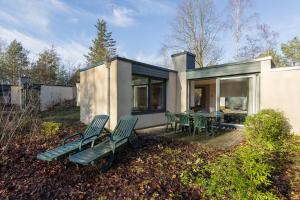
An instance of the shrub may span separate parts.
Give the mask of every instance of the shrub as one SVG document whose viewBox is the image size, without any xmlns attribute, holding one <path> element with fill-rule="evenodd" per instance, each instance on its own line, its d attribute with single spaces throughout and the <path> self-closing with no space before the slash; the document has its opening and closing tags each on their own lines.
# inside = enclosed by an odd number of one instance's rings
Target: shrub
<svg viewBox="0 0 300 200">
<path fill-rule="evenodd" d="M 277 111 L 270 109 L 265 109 L 254 115 L 250 116 L 247 117 L 245 123 L 244 122 L 246 132 L 250 141 L 255 141 L 259 140 L 262 142 L 266 142 L 272 145 L 276 146 L 283 143 L 285 139 L 289 136 L 290 130 L 290 126 L 287 119 L 282 112 Z"/>
<path fill-rule="evenodd" d="M 224 155 L 218 158 L 213 162 L 202 166 L 203 162 L 196 161 L 192 166 L 192 170 L 182 173 L 181 180 L 186 184 L 200 186 L 204 188 L 204 196 L 210 199 L 222 199 L 226 198 L 233 199 L 278 199 L 277 197 L 266 189 L 270 184 L 270 177 L 273 169 L 267 161 L 268 156 L 268 152 L 262 151 L 261 149 L 257 149 L 250 146 L 245 146 L 228 155 Z"/>
<path fill-rule="evenodd" d="M 62 123 L 52 122 L 43 122 L 42 125 L 42 130 L 43 134 L 46 134 L 44 135 L 49 136 L 57 134 L 60 128 L 61 124 Z"/>
</svg>

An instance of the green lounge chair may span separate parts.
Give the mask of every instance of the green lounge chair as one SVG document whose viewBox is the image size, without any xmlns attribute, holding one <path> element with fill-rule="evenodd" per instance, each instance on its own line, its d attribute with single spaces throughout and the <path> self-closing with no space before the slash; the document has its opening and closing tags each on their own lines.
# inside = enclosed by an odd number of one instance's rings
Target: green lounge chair
<svg viewBox="0 0 300 200">
<path fill-rule="evenodd" d="M 91 164 L 96 166 L 102 172 L 107 170 L 113 163 L 115 151 L 120 147 L 127 143 L 134 132 L 134 128 L 138 120 L 138 118 L 134 116 L 123 116 L 119 121 L 116 127 L 108 138 L 102 142 L 90 148 L 70 156 L 69 159 L 72 162 L 76 164 L 87 165 Z M 100 160 L 100 159 L 108 157 L 107 162 L 103 164 L 104 163 L 96 162 Z"/>
<path fill-rule="evenodd" d="M 100 135 L 104 129 L 105 125 L 107 122 L 109 118 L 107 115 L 96 115 L 90 124 L 82 134 L 78 132 L 74 134 L 63 139 L 62 145 L 56 148 L 37 155 L 37 159 L 45 161 L 51 161 L 56 160 L 61 161 L 60 159 L 69 154 L 72 153 L 77 150 L 80 151 L 82 147 L 88 144 L 94 143 L 94 142 Z M 70 141 L 71 138 L 73 138 L 77 137 L 80 136 L 80 138 Z"/>
</svg>

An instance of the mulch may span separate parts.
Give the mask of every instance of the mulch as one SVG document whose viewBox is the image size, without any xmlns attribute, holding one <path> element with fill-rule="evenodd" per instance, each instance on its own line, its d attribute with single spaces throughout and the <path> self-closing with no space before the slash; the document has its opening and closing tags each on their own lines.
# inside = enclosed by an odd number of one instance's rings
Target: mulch
<svg viewBox="0 0 300 200">
<path fill-rule="evenodd" d="M 141 147 L 134 149 L 128 146 L 122 151 L 118 153 L 114 165 L 106 173 L 100 173 L 94 166 L 78 166 L 72 165 L 67 168 L 56 162 L 47 163 L 36 159 L 37 154 L 61 144 L 61 139 L 66 136 L 63 131 L 59 134 L 48 139 L 39 134 L 19 137 L 10 148 L 8 152 L 5 156 L 4 162 L 0 163 L 0 199 L 124 199 L 128 198 L 135 199 L 199 199 L 201 194 L 201 189 L 192 189 L 182 184 L 180 180 L 180 175 L 182 171 L 190 168 L 189 161 L 193 161 L 200 157 L 204 160 L 211 160 L 225 151 L 219 150 L 209 149 L 201 145 L 175 140 L 169 138 L 154 136 L 139 136 Z M 68 127 L 64 127 L 69 133 L 73 132 L 72 128 Z M 81 130 L 85 126 L 77 127 Z"/>
</svg>

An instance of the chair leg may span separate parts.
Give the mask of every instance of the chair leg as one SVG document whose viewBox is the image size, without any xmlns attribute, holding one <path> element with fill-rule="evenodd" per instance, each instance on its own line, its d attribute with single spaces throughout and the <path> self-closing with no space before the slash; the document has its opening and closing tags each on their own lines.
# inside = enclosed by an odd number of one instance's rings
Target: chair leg
<svg viewBox="0 0 300 200">
<path fill-rule="evenodd" d="M 196 131 L 196 129 L 199 129 L 196 127 L 194 127 L 193 136 L 194 138 Z"/>
</svg>

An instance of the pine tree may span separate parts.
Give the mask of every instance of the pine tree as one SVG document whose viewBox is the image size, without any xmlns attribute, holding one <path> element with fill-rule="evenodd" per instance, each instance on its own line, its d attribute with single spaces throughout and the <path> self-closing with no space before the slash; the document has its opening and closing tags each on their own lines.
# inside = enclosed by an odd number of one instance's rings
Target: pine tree
<svg viewBox="0 0 300 200">
<path fill-rule="evenodd" d="M 40 53 L 39 56 L 38 60 L 34 63 L 32 68 L 31 75 L 32 78 L 35 83 L 46 84 L 56 84 L 57 82 L 60 71 L 60 59 L 57 54 L 53 46 L 51 49 L 47 49 Z"/>
<path fill-rule="evenodd" d="M 14 84 L 14 85 L 18 84 L 19 77 L 24 76 L 26 72 L 26 68 L 27 68 L 29 63 L 28 58 L 28 51 L 23 47 L 21 43 L 15 40 L 13 40 L 4 51 L 1 57 L 1 61 L 3 77 L 5 77 L 9 83 Z"/>
<path fill-rule="evenodd" d="M 116 43 L 114 39 L 112 37 L 112 32 L 108 32 L 106 23 L 104 20 L 100 20 L 98 19 L 97 23 L 95 26 L 97 30 L 97 36 L 92 42 L 92 44 L 89 49 L 90 52 L 86 55 L 85 56 L 89 64 L 94 64 L 102 62 L 116 55 L 116 46 L 115 48 Z"/>
</svg>

